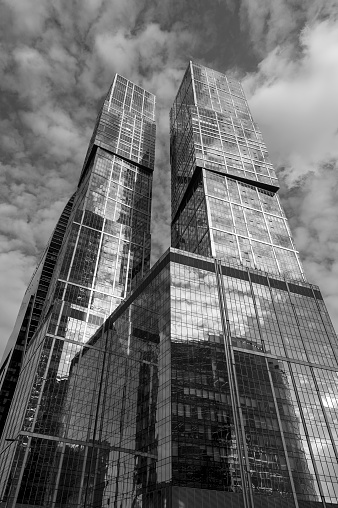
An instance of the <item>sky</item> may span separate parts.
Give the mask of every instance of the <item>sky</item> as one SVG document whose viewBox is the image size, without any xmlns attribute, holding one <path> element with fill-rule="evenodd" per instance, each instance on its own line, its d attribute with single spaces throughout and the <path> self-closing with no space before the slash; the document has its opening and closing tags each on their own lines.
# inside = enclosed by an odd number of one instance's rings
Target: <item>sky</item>
<svg viewBox="0 0 338 508">
<path fill-rule="evenodd" d="M 0 357 L 12 330 L 22 298 L 33 271 L 66 202 L 75 189 L 99 106 L 116 72 L 137 83 L 157 96 L 157 139 L 153 194 L 152 257 L 153 263 L 170 245 L 170 200 L 169 125 L 168 112 L 190 59 L 221 72 L 233 74 L 242 82 L 255 120 L 261 129 L 281 184 L 280 194 L 309 281 L 320 286 L 336 330 L 338 324 L 338 0 L 0 0 L 0 288 Z"/>
</svg>

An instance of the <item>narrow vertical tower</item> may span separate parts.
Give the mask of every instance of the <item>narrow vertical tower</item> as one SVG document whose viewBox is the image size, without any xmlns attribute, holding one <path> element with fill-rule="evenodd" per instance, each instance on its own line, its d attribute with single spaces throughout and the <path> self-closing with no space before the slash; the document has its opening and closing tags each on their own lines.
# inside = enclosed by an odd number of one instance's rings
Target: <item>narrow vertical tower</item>
<svg viewBox="0 0 338 508">
<path fill-rule="evenodd" d="M 155 146 L 155 96 L 117 74 L 98 116 L 82 170 L 72 210 L 47 294 L 44 298 L 39 324 L 26 352 L 15 394 L 3 433 L 0 460 L 0 497 L 10 506 L 23 503 L 42 506 L 46 499 L 48 485 L 57 473 L 53 468 L 59 463 L 60 440 L 66 429 L 60 413 L 67 393 L 69 372 L 74 369 L 72 360 L 106 318 L 121 302 L 148 270 L 150 265 L 150 223 L 152 180 Z M 85 473 L 86 457 L 81 456 Z M 81 426 L 81 414 L 77 424 Z"/>
<path fill-rule="evenodd" d="M 0 371 L 0 437 L 1 437 L 19 376 L 24 354 L 38 326 L 41 315 L 47 294 L 57 261 L 69 220 L 74 200 L 74 194 L 66 205 L 61 215 L 45 250 L 42 255 L 26 291 L 12 332 L 3 355 Z"/>
<path fill-rule="evenodd" d="M 118 305 L 150 267 L 150 226 L 152 175 L 154 166 L 155 132 L 154 114 L 155 110 L 155 97 L 117 74 L 98 116 L 84 163 L 67 238 L 64 244 L 48 300 L 55 303 L 48 331 L 78 342 L 86 342 L 102 322 Z"/>
<path fill-rule="evenodd" d="M 251 267 L 265 272 L 300 281 L 305 280 L 298 254 L 293 243 L 286 218 L 276 193 L 279 185 L 259 129 L 252 118 L 240 83 L 220 73 L 190 62 L 171 111 L 172 214 L 172 246 L 184 250 L 218 258 L 230 264 Z"/>
</svg>

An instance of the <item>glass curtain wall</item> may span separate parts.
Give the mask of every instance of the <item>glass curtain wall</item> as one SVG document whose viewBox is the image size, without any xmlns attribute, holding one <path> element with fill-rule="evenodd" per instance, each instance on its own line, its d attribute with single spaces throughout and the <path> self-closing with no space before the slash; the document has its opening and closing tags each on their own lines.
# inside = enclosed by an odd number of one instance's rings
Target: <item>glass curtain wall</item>
<svg viewBox="0 0 338 508">
<path fill-rule="evenodd" d="M 279 187 L 277 178 L 259 129 L 252 118 L 240 83 L 220 73 L 190 62 L 171 111 L 172 221 L 172 247 L 205 255 L 211 255 L 235 265 L 243 265 L 299 281 L 306 280 L 297 252 L 293 243 L 288 224 L 276 192 Z"/>
<path fill-rule="evenodd" d="M 13 398 L 22 365 L 24 354 L 38 326 L 42 311 L 64 237 L 67 227 L 74 200 L 73 195 L 65 207 L 30 282 L 23 299 L 13 331 L 9 339 L 4 352 L 0 372 L 0 438 L 8 415 L 11 402 Z"/>
<path fill-rule="evenodd" d="M 152 179 L 155 145 L 155 96 L 117 74 L 99 113 L 82 170 L 71 215 L 37 330 L 27 351 L 3 437 L 0 468 L 2 472 L 0 483 L 1 498 L 10 506 L 22 503 L 33 505 L 43 505 L 50 479 L 54 474 L 54 456 L 59 450 L 58 442 L 63 426 L 59 413 L 67 400 L 69 372 L 76 370 L 75 359 L 83 344 L 87 343 L 98 328 L 145 274 L 150 267 L 150 226 Z M 7 439 L 11 439 L 9 448 Z"/>
<path fill-rule="evenodd" d="M 222 360 L 225 397 L 231 400 L 233 429 L 226 432 L 236 443 L 237 466 L 231 466 L 233 473 L 228 478 L 222 469 L 212 474 L 209 486 L 200 484 L 199 488 L 242 492 L 243 506 L 313 506 L 337 503 L 337 436 L 331 411 L 338 411 L 330 393 L 337 379 L 337 339 L 318 289 L 308 285 L 278 195 L 279 184 L 259 129 L 252 118 L 240 83 L 218 72 L 190 62 L 170 113 L 172 185 L 172 246 L 186 252 L 215 258 L 218 300 L 220 305 L 218 316 L 224 339 L 209 339 L 223 342 Z M 201 355 L 192 360 L 186 352 L 180 365 L 191 364 L 190 373 L 193 378 L 193 365 L 202 372 L 208 353 L 199 329 L 208 319 L 208 310 L 200 308 L 196 315 L 196 322 L 192 325 L 187 317 L 198 302 L 184 304 L 181 328 L 178 337 L 184 332 L 200 342 Z M 182 466 L 176 475 L 181 487 L 192 478 L 188 449 L 182 442 Z M 211 460 L 210 455 L 197 475 L 204 476 Z M 210 379 L 205 378 L 205 399 L 209 398 L 207 387 L 213 386 L 210 372 Z M 211 298 L 198 296 L 193 291 L 190 298 L 207 302 Z M 181 416 L 186 415 L 185 405 L 180 405 Z M 204 417 L 202 408 L 200 414 L 201 424 Z M 230 446 L 229 436 L 223 443 Z"/>
<path fill-rule="evenodd" d="M 26 474 L 21 481 L 25 488 L 25 496 L 40 485 L 36 480 L 44 475 L 43 506 L 112 506 L 122 508 L 210 508 L 228 506 L 232 508 L 336 508 L 338 504 L 334 393 L 337 389 L 332 328 L 318 287 L 308 284 L 297 284 L 252 270 L 234 268 L 209 258 L 171 249 L 154 266 L 147 277 L 83 347 L 72 358 L 63 398 L 58 399 L 59 419 L 37 418 L 34 437 L 36 455 L 28 454 Z M 63 345 L 59 339 L 54 341 L 53 360 L 57 359 Z M 315 335 L 321 337 L 321 356 L 317 356 Z M 25 424 L 29 429 L 33 411 L 26 413 Z M 42 434 L 47 426 L 55 441 Z M 298 321 L 290 330 L 289 324 Z"/>
</svg>

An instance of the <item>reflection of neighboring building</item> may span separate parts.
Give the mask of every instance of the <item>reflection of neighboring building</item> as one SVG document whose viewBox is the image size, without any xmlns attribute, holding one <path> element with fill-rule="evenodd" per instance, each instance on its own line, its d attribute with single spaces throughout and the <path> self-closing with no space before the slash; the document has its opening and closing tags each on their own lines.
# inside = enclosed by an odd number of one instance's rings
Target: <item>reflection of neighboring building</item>
<svg viewBox="0 0 338 508">
<path fill-rule="evenodd" d="M 230 392 L 230 386 L 224 354 L 224 337 L 221 335 L 210 337 L 210 343 L 172 344 L 172 367 L 177 377 L 172 380 L 173 412 L 173 430 L 172 435 L 173 445 L 179 453 L 173 465 L 173 484 L 189 487 L 199 487 L 230 492 L 240 492 L 244 487 L 240 472 L 236 443 L 236 438 Z M 294 478 L 296 490 L 315 497 L 315 492 L 300 440 L 298 424 L 294 408 L 290 400 L 290 393 L 285 377 L 278 362 L 271 359 L 267 363 L 264 357 L 235 350 L 234 356 L 239 400 L 243 419 L 245 442 L 251 476 L 251 482 L 254 494 L 280 495 L 289 497 L 292 491 L 279 424 L 279 418 L 284 430 L 291 421 L 295 427 L 292 431 L 292 436 L 283 437 L 292 443 L 302 481 Z M 285 415 L 278 414 L 274 401 L 274 389 L 278 390 L 278 400 L 284 405 Z M 272 375 L 272 384 L 268 375 Z"/>
<path fill-rule="evenodd" d="M 209 336 L 209 340 L 204 342 L 192 341 L 173 342 L 171 358 L 172 362 L 172 440 L 174 453 L 173 458 L 173 484 L 188 487 L 203 486 L 208 489 L 231 492 L 241 488 L 237 483 L 238 465 L 235 458 L 236 450 L 230 395 L 228 391 L 229 384 L 227 371 L 224 361 L 224 351 L 222 334 L 218 336 Z M 208 447 L 216 450 L 214 455 L 208 454 Z"/>
</svg>

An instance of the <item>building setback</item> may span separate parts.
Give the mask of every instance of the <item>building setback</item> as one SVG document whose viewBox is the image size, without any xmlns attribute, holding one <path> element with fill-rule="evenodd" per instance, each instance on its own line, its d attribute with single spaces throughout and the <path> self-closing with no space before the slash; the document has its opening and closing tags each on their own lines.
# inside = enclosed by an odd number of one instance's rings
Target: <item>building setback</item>
<svg viewBox="0 0 338 508">
<path fill-rule="evenodd" d="M 0 493 L 2 502 L 11 507 L 25 505 L 53 507 L 176 508 L 338 508 L 337 421 L 337 339 L 318 287 L 307 282 L 278 195 L 278 182 L 257 125 L 253 121 L 240 84 L 215 71 L 190 62 L 171 111 L 172 245 L 141 281 L 149 251 L 144 246 L 125 289 L 133 290 L 94 334 L 66 335 L 79 308 L 75 300 L 55 301 L 28 348 L 2 441 Z M 90 241 L 79 249 L 69 235 L 60 256 L 59 266 L 65 266 L 68 251 L 89 258 L 75 272 L 69 267 L 60 293 L 65 296 L 73 272 L 95 290 L 95 268 L 90 279 Z M 84 167 L 90 167 L 93 146 L 97 156 L 106 148 L 103 128 L 96 129 Z M 106 211 L 107 205 L 102 210 L 101 237 L 105 236 Z M 105 188 L 102 179 L 92 192 Z M 82 212 L 82 227 L 87 212 Z"/>
</svg>

